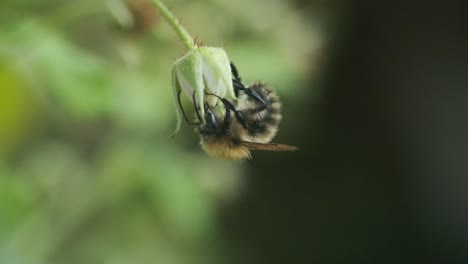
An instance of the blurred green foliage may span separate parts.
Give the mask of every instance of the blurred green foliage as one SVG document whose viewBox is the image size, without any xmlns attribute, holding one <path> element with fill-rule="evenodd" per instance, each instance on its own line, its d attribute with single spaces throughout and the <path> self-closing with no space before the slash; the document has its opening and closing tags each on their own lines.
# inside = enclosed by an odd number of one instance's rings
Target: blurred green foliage
<svg viewBox="0 0 468 264">
<path fill-rule="evenodd" d="M 175 121 L 169 70 L 173 61 L 183 54 L 183 48 L 170 28 L 144 0 L 69 1 L 57 0 L 32 1 L 22 0 L 3 0 L 0 6 L 0 163 L 0 263 L 222 263 L 222 239 L 217 232 L 216 208 L 221 201 L 235 197 L 242 185 L 242 164 L 212 159 L 199 150 L 196 136 L 187 125 L 182 127 L 183 132 L 173 141 L 169 140 Z M 166 1 L 168 5 L 199 40 L 214 46 L 223 45 L 245 81 L 263 80 L 275 87 L 283 97 L 301 95 L 300 87 L 308 70 L 305 57 L 310 55 L 319 42 L 316 31 L 305 24 L 301 15 L 288 1 L 246 1 L 213 0 L 209 1 Z"/>
</svg>

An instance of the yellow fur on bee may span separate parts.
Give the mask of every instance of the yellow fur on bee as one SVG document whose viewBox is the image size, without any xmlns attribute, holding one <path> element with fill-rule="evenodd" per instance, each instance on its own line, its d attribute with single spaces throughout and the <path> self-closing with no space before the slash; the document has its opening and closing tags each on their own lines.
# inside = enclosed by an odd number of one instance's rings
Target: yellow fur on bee
<svg viewBox="0 0 468 264">
<path fill-rule="evenodd" d="M 251 157 L 250 151 L 247 147 L 237 144 L 235 144 L 229 141 L 213 140 L 206 140 L 201 142 L 201 146 L 204 151 L 209 155 L 215 157 L 224 159 L 233 160 L 250 159 Z"/>
</svg>

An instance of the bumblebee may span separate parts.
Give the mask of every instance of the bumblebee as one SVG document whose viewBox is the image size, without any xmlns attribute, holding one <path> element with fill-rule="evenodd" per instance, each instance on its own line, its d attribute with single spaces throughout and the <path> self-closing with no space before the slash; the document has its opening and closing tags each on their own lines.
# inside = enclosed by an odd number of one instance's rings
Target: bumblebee
<svg viewBox="0 0 468 264">
<path fill-rule="evenodd" d="M 217 111 L 205 104 L 204 106 L 205 114 L 205 124 L 202 124 L 200 115 L 198 109 L 195 109 L 198 118 L 198 122 L 190 122 L 182 109 L 184 117 L 189 124 L 195 126 L 195 130 L 201 137 L 200 143 L 202 148 L 209 155 L 220 158 L 227 159 L 250 159 L 251 155 L 250 150 L 283 151 L 293 151 L 299 148 L 289 145 L 270 142 L 277 133 L 279 124 L 281 120 L 281 105 L 279 98 L 273 90 L 262 83 L 257 82 L 246 88 L 242 83 L 235 66 L 231 63 L 234 90 L 238 101 L 234 104 L 228 100 L 213 94 L 206 93 L 207 96 L 215 96 L 221 101 L 224 107 L 224 111 Z"/>
</svg>

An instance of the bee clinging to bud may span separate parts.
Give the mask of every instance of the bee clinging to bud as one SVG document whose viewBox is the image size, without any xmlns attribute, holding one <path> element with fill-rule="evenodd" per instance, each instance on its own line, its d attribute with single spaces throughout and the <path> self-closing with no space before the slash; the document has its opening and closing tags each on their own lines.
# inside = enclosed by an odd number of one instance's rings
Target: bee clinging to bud
<svg viewBox="0 0 468 264">
<path fill-rule="evenodd" d="M 294 146 L 270 142 L 277 133 L 279 124 L 281 120 L 281 105 L 279 98 L 273 90 L 262 83 L 257 82 L 246 88 L 242 83 L 235 66 L 231 63 L 231 68 L 233 76 L 233 86 L 237 99 L 234 103 L 226 99 L 214 94 L 206 93 L 206 96 L 211 96 L 217 98 L 221 103 L 222 109 L 204 104 L 203 118 L 196 107 L 197 122 L 191 122 L 189 121 L 182 109 L 183 114 L 187 122 L 195 127 L 196 132 L 200 135 L 201 140 L 200 144 L 207 154 L 216 157 L 226 159 L 250 159 L 251 155 L 250 150 L 285 151 L 291 151 L 299 149 Z M 201 120 L 205 120 L 204 125 Z"/>
</svg>

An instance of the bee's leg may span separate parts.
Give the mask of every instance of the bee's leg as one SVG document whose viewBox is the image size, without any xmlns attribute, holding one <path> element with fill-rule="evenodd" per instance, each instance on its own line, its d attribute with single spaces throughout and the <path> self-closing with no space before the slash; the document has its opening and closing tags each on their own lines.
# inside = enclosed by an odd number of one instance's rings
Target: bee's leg
<svg viewBox="0 0 468 264">
<path fill-rule="evenodd" d="M 239 97 L 239 91 L 245 89 L 244 85 L 239 81 L 235 79 L 232 80 L 233 84 L 234 92 L 236 97 Z"/>
<path fill-rule="evenodd" d="M 230 65 L 232 74 L 234 78 L 234 80 L 235 80 L 239 82 L 241 82 L 241 79 L 238 73 L 238 71 L 234 64 L 231 61 Z"/>
<path fill-rule="evenodd" d="M 248 89 L 242 84 L 241 79 L 238 73 L 238 71 L 234 64 L 231 61 L 230 65 L 231 67 L 231 71 L 234 78 L 233 80 L 233 84 L 235 92 L 236 97 L 238 97 L 239 93 L 239 91 L 243 91 L 244 92 L 253 99 L 257 101 L 263 105 L 265 105 L 264 99 L 260 97 L 254 90 L 250 89 Z"/>
<path fill-rule="evenodd" d="M 187 123 L 192 126 L 196 126 L 201 124 L 199 121 L 198 123 L 189 121 L 189 119 L 187 117 L 182 104 L 181 101 L 180 94 L 181 96 L 181 89 L 178 93 L 178 98 L 177 96 L 179 106 L 182 112 L 184 118 Z M 198 109 L 196 109 L 197 115 L 198 116 L 199 116 Z M 200 118 L 199 120 L 201 120 Z"/>
<path fill-rule="evenodd" d="M 247 124 L 244 117 L 242 112 L 235 110 L 234 106 L 227 100 L 223 98 L 222 99 L 220 98 L 225 106 L 226 111 L 225 116 L 223 123 L 223 129 L 226 131 L 228 131 L 230 127 L 231 121 L 230 123 L 231 117 L 231 110 L 234 114 L 234 115 L 241 125 L 247 129 L 248 129 Z"/>
<path fill-rule="evenodd" d="M 260 98 L 260 95 L 252 89 L 247 88 L 240 82 L 236 80 L 233 80 L 233 85 L 235 92 L 235 93 L 238 98 L 239 91 L 243 91 L 246 94 L 251 98 L 260 103 L 265 106 L 265 102 L 261 96 Z"/>
<path fill-rule="evenodd" d="M 235 95 L 237 98 L 239 95 L 239 88 L 236 88 L 240 85 L 242 87 L 244 87 L 242 83 L 241 84 L 241 79 L 238 73 L 238 71 L 234 64 L 231 62 L 230 64 L 232 76 L 234 77 L 233 82 L 234 89 Z"/>
<path fill-rule="evenodd" d="M 231 102 L 224 98 L 222 98 L 214 94 L 206 93 L 208 95 L 214 96 L 221 100 L 224 105 L 226 109 L 226 117 L 224 118 L 228 118 L 229 113 L 231 110 L 234 114 L 236 118 L 241 124 L 244 128 L 248 129 L 248 125 L 246 119 L 241 111 L 236 110 L 234 105 Z"/>
<path fill-rule="evenodd" d="M 231 110 L 227 108 L 226 107 L 225 116 L 223 122 L 223 126 L 222 124 L 223 130 L 228 131 L 229 129 L 231 117 Z"/>
</svg>

